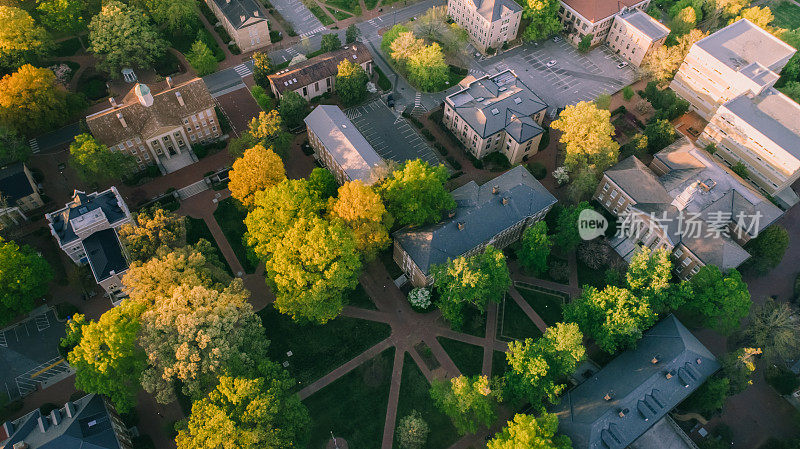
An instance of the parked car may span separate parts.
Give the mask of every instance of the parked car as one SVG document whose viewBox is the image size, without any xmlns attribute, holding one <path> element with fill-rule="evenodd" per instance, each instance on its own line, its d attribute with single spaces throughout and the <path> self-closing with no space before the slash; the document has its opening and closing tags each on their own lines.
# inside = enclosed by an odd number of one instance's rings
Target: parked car
<svg viewBox="0 0 800 449">
<path fill-rule="evenodd" d="M 551 60 L 545 64 L 547 68 L 553 67 L 558 62 L 555 60 Z"/>
<path fill-rule="evenodd" d="M 394 108 L 395 104 L 395 101 L 392 94 L 389 94 L 387 97 L 386 102 L 387 100 L 387 106 L 391 108 Z"/>
<path fill-rule="evenodd" d="M 625 68 L 628 64 L 628 62 L 624 62 L 624 61 L 617 65 L 617 68 L 620 69 Z"/>
<path fill-rule="evenodd" d="M 552 38 L 553 42 L 557 43 L 561 41 L 561 38 L 559 36 L 555 36 Z"/>
</svg>

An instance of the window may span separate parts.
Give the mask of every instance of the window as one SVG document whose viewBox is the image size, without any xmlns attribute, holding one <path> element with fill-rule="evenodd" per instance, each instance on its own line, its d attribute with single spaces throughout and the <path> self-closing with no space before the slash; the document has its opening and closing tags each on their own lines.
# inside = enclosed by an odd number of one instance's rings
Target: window
<svg viewBox="0 0 800 449">
<path fill-rule="evenodd" d="M 319 91 L 319 82 L 315 82 L 314 86 L 314 90 L 317 91 Z"/>
<path fill-rule="evenodd" d="M 699 268 L 700 267 L 696 266 L 692 268 L 691 273 L 692 275 L 696 274 L 699 270 Z"/>
<path fill-rule="evenodd" d="M 617 197 L 618 193 L 618 192 L 619 191 L 615 190 L 611 192 L 610 198 L 613 199 Z"/>
<path fill-rule="evenodd" d="M 683 260 L 682 265 L 685 267 L 689 266 L 691 263 L 692 262 L 690 258 L 689 259 L 688 257 Z"/>
<path fill-rule="evenodd" d="M 129 147 L 133 147 L 133 143 L 132 140 L 127 140 L 127 146 Z"/>
<path fill-rule="evenodd" d="M 609 183 L 605 183 L 605 185 L 603 187 L 603 191 L 606 192 L 607 192 L 610 186 Z"/>
<path fill-rule="evenodd" d="M 676 258 L 680 258 L 683 254 L 683 251 L 680 249 L 676 248 L 673 252 L 673 254 Z"/>
<path fill-rule="evenodd" d="M 187 125 L 189 124 L 189 122 L 188 118 L 184 118 L 183 121 L 184 124 Z"/>
<path fill-rule="evenodd" d="M 304 86 L 302 90 L 303 94 L 303 96 L 307 96 L 308 94 L 307 89 L 308 88 Z"/>
</svg>

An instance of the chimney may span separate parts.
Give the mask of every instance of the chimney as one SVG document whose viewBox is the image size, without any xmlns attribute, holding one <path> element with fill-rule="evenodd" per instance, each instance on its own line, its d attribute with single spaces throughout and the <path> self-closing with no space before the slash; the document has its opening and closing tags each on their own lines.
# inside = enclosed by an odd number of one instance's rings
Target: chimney
<svg viewBox="0 0 800 449">
<path fill-rule="evenodd" d="M 75 414 L 75 407 L 74 403 L 70 401 L 66 403 L 64 407 L 65 413 L 69 418 L 73 418 Z"/>
<path fill-rule="evenodd" d="M 492 189 L 492 194 L 497 195 L 500 191 L 499 185 L 494 185 Z"/>
<path fill-rule="evenodd" d="M 456 213 L 456 211 L 454 210 L 448 212 L 448 218 L 452 219 L 453 218 L 455 217 Z"/>
<path fill-rule="evenodd" d="M 620 410 L 618 414 L 620 418 L 624 418 L 627 414 L 628 412 L 629 414 L 629 410 L 628 408 L 624 408 Z"/>
<path fill-rule="evenodd" d="M 696 362 L 698 365 L 702 364 L 702 360 L 701 358 L 697 358 L 696 361 Z"/>
<path fill-rule="evenodd" d="M 501 201 L 502 205 L 504 205 L 504 206 L 508 204 L 509 200 L 509 198 L 507 197 L 503 197 Z"/>
<path fill-rule="evenodd" d="M 259 17 L 259 11 L 257 10 L 256 9 L 253 13 L 253 14 L 255 17 Z"/>
<path fill-rule="evenodd" d="M 172 88 L 173 86 L 173 78 L 171 76 L 167 76 L 166 79 L 167 84 L 169 88 Z"/>
<path fill-rule="evenodd" d="M 465 223 L 463 222 L 459 222 L 457 223 L 458 229 L 459 231 L 464 229 L 465 227 Z"/>
<path fill-rule="evenodd" d="M 112 107 L 116 109 L 118 106 L 118 104 L 116 102 L 114 97 L 112 95 L 110 98 L 109 96 L 109 101 Z"/>
<path fill-rule="evenodd" d="M 122 114 L 118 112 L 116 115 L 120 122 L 124 128 L 127 128 L 127 124 Z"/>
<path fill-rule="evenodd" d="M 245 21 L 246 17 L 245 15 L 240 15 L 240 21 L 243 22 Z"/>
<path fill-rule="evenodd" d="M 656 364 L 659 362 L 659 355 L 655 355 L 651 360 L 651 363 L 655 365 Z"/>
<path fill-rule="evenodd" d="M 602 398 L 606 401 L 608 401 L 612 400 L 612 396 L 611 393 L 606 393 L 606 395 Z"/>
<path fill-rule="evenodd" d="M 671 379 L 674 375 L 675 374 L 671 371 L 669 371 L 665 373 L 666 380 L 667 379 Z"/>
<path fill-rule="evenodd" d="M 181 106 L 185 106 L 185 103 L 180 92 L 175 92 L 176 97 L 178 101 Z"/>
<path fill-rule="evenodd" d="M 43 416 L 39 416 L 37 420 L 39 430 L 43 433 L 47 431 L 49 427 L 49 422 L 46 417 Z"/>
<path fill-rule="evenodd" d="M 61 418 L 61 414 L 59 409 L 56 409 L 52 410 L 50 415 L 50 419 L 54 427 L 61 423 L 62 419 Z"/>
</svg>

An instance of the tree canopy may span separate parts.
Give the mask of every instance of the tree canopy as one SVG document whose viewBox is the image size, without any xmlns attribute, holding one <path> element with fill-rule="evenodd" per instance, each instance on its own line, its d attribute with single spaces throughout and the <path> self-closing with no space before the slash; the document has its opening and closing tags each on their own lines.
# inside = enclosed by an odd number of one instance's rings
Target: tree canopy
<svg viewBox="0 0 800 449">
<path fill-rule="evenodd" d="M 165 25 L 167 30 L 172 33 L 184 33 L 192 29 L 192 25 L 198 21 L 197 16 L 197 5 L 196 0 L 133 0 L 133 3 L 149 13 L 153 20 L 160 25 Z"/>
<path fill-rule="evenodd" d="M 67 102 L 67 92 L 56 84 L 55 74 L 51 70 L 44 68 L 37 68 L 27 64 L 22 66 L 15 72 L 0 79 L 0 125 L 24 135 L 30 135 L 38 131 L 58 126 L 71 112 Z"/>
<path fill-rule="evenodd" d="M 553 245 L 565 251 L 571 251 L 575 249 L 582 240 L 579 234 L 578 221 L 581 212 L 585 209 L 591 209 L 589 203 L 584 201 L 576 205 L 565 206 L 558 211 L 555 233 L 553 236 Z"/>
<path fill-rule="evenodd" d="M 32 248 L 26 245 L 20 246 L 14 242 L 5 240 L 0 236 L 0 323 L 5 323 L 14 319 L 18 314 L 30 312 L 35 306 L 35 301 L 40 299 L 48 292 L 48 284 L 53 277 L 52 269 L 45 259 Z"/>
<path fill-rule="evenodd" d="M 104 5 L 100 13 L 94 16 L 89 25 L 89 40 L 91 44 L 90 49 L 99 59 L 98 66 L 105 70 L 113 77 L 119 77 L 121 69 L 127 67 L 149 67 L 166 52 L 166 45 L 155 28 L 151 25 L 146 15 L 141 11 L 134 7 L 126 5 L 116 0 L 109 0 Z"/>
<path fill-rule="evenodd" d="M 23 9 L 12 6 L 0 5 L 0 21 L 3 25 L 0 29 L 0 59 L 13 59 L 20 62 L 25 54 L 32 54 L 40 56 L 48 50 L 50 45 L 50 40 L 45 30 L 36 24 L 28 12 Z M 7 62 L 3 61 L 0 66 L 6 66 Z M 17 65 L 12 62 L 11 66 Z"/>
<path fill-rule="evenodd" d="M 557 0 L 527 0 L 523 6 L 523 17 L 531 21 L 521 34 L 524 41 L 539 41 L 559 32 L 563 28 L 558 16 L 558 10 L 560 5 Z"/>
<path fill-rule="evenodd" d="M 328 52 L 336 50 L 342 47 L 342 43 L 337 33 L 330 33 L 322 36 L 321 41 L 321 48 L 322 52 Z"/>
<path fill-rule="evenodd" d="M 774 363 L 780 363 L 789 360 L 797 360 L 800 355 L 800 324 L 796 318 L 798 313 L 797 307 L 784 302 L 777 302 L 770 298 L 766 300 L 763 304 L 754 306 L 750 316 L 750 319 L 744 332 L 744 337 L 748 344 L 763 350 L 764 356 Z"/>
<path fill-rule="evenodd" d="M 330 200 L 330 212 L 332 216 L 341 220 L 346 226 L 352 230 L 355 238 L 356 247 L 364 256 L 366 260 L 372 260 L 378 252 L 388 247 L 390 242 L 388 231 L 392 224 L 392 220 L 378 194 L 369 186 L 364 185 L 361 181 L 346 182 L 339 188 L 337 198 Z"/>
<path fill-rule="evenodd" d="M 782 259 L 789 244 L 789 235 L 785 228 L 777 224 L 773 224 L 763 230 L 753 239 L 748 242 L 745 248 L 751 254 L 751 258 L 746 262 L 746 268 L 760 275 L 766 274 L 778 265 Z"/>
<path fill-rule="evenodd" d="M 535 275 L 540 275 L 547 271 L 548 265 L 548 258 L 550 254 L 552 243 L 547 233 L 547 225 L 545 221 L 539 221 L 534 225 L 526 229 L 523 233 L 520 246 L 516 253 L 520 262 L 526 269 L 531 270 Z"/>
<path fill-rule="evenodd" d="M 538 417 L 532 415 L 516 414 L 512 421 L 508 421 L 506 426 L 488 442 L 487 449 L 520 449 L 524 448 L 539 449 L 571 449 L 572 445 L 569 437 L 557 434 L 558 424 L 558 417 L 553 414 L 545 413 Z"/>
<path fill-rule="evenodd" d="M 203 76 L 216 71 L 218 66 L 218 62 L 206 43 L 201 39 L 197 39 L 192 45 L 189 53 L 186 55 L 187 59 L 196 72 L 198 76 Z"/>
<path fill-rule="evenodd" d="M 456 205 L 449 192 L 443 187 L 448 178 L 447 169 L 442 165 L 432 167 L 426 162 L 417 159 L 406 162 L 379 185 L 378 191 L 386 204 L 387 209 L 394 218 L 399 226 L 418 226 L 438 222 L 442 217 L 444 212 L 454 209 Z"/>
<path fill-rule="evenodd" d="M 749 291 L 740 274 L 737 270 L 730 270 L 727 274 L 723 274 L 718 267 L 711 265 L 705 265 L 690 280 L 691 292 L 684 306 L 687 311 L 695 315 L 701 322 L 703 326 L 708 327 L 724 334 L 730 333 L 738 327 L 741 319 L 747 316 L 752 303 Z"/>
<path fill-rule="evenodd" d="M 0 166 L 16 162 L 25 162 L 30 157 L 31 149 L 23 140 L 15 130 L 5 126 L 0 126 Z"/>
<path fill-rule="evenodd" d="M 643 68 L 655 79 L 661 83 L 664 84 L 671 80 L 675 74 L 694 43 L 707 36 L 709 34 L 697 29 L 692 29 L 687 33 L 677 38 L 677 42 L 673 45 L 663 45 L 656 48 L 647 54 L 643 62 Z"/>
<path fill-rule="evenodd" d="M 86 28 L 88 18 L 91 13 L 88 2 L 80 0 L 43 0 L 38 2 L 37 9 L 40 13 L 39 19 L 45 27 L 51 30 L 69 34 L 75 34 L 82 31 Z"/>
<path fill-rule="evenodd" d="M 184 218 L 160 208 L 154 208 L 143 209 L 134 215 L 136 225 L 132 224 L 123 225 L 118 230 L 119 237 L 133 261 L 144 263 L 157 255 L 159 248 L 176 248 L 183 247 L 186 243 L 186 232 Z"/>
<path fill-rule="evenodd" d="M 462 435 L 469 433 L 475 433 L 481 426 L 488 427 L 496 420 L 498 403 L 502 398 L 500 389 L 496 382 L 482 375 L 470 377 L 466 377 L 462 375 L 448 380 L 434 380 L 431 385 L 430 395 L 438 409 L 450 418 L 458 432 Z"/>
<path fill-rule="evenodd" d="M 105 181 L 118 180 L 136 171 L 136 162 L 132 155 L 119 151 L 112 151 L 106 146 L 99 143 L 92 135 L 84 133 L 75 137 L 75 141 L 70 146 L 70 165 L 84 181 Z"/>
<path fill-rule="evenodd" d="M 357 104 L 365 98 L 367 94 L 366 85 L 368 81 L 368 76 L 361 66 L 348 60 L 344 60 L 339 63 L 335 84 L 337 94 L 344 105 L 349 106 Z"/>
<path fill-rule="evenodd" d="M 259 144 L 245 151 L 244 155 L 235 161 L 229 175 L 230 180 L 228 186 L 232 197 L 238 200 L 246 207 L 253 207 L 255 200 L 254 196 L 256 192 L 264 190 L 278 184 L 286 178 L 283 161 L 275 152 Z"/>
<path fill-rule="evenodd" d="M 303 125 L 305 116 L 307 115 L 308 103 L 304 98 L 294 91 L 290 91 L 285 93 L 284 93 L 280 101 L 279 108 L 280 115 L 289 129 L 297 128 Z"/>
<path fill-rule="evenodd" d="M 565 146 L 565 166 L 572 170 L 582 166 L 589 166 L 594 168 L 598 171 L 603 171 L 617 162 L 619 146 L 612 138 L 614 132 L 614 128 L 610 121 L 610 111 L 598 108 L 595 103 L 583 101 L 575 105 L 568 105 L 561 113 L 558 120 L 552 122 L 551 127 L 563 132 L 559 141 Z"/>
</svg>

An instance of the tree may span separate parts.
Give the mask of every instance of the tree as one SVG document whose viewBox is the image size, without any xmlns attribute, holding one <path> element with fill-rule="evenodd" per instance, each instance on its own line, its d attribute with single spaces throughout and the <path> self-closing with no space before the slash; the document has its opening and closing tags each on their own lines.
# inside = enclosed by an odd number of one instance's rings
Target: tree
<svg viewBox="0 0 800 449">
<path fill-rule="evenodd" d="M 271 142 L 282 130 L 282 120 L 277 110 L 272 110 L 268 112 L 260 111 L 258 116 L 251 119 L 249 123 L 248 129 L 253 138 L 262 142 L 266 148 L 270 145 L 266 144 Z"/>
<path fill-rule="evenodd" d="M 443 316 L 456 328 L 460 328 L 463 321 L 462 311 L 464 303 L 473 305 L 483 312 L 490 301 L 498 303 L 511 285 L 511 281 L 505 258 L 502 252 L 489 245 L 482 253 L 467 257 L 459 257 L 444 264 L 432 266 L 430 270 L 434 281 L 434 286 L 439 292 L 440 299 L 438 304 Z"/>
<path fill-rule="evenodd" d="M 116 0 L 110 0 L 104 4 L 100 13 L 93 17 L 89 26 L 90 51 L 96 54 L 99 59 L 98 66 L 114 77 L 118 77 L 121 69 L 129 66 L 142 67 L 149 67 L 165 53 L 166 45 L 159 35 L 158 31 L 150 24 L 146 15 L 138 9 L 124 4 Z"/>
<path fill-rule="evenodd" d="M 90 13 L 86 2 L 79 0 L 43 0 L 38 3 L 37 9 L 40 13 L 39 19 L 48 29 L 67 34 L 75 34 L 86 29 L 86 20 Z"/>
<path fill-rule="evenodd" d="M 381 49 L 384 54 L 391 56 L 391 45 L 400 35 L 410 31 L 408 28 L 401 24 L 397 24 L 383 34 L 381 44 Z"/>
<path fill-rule="evenodd" d="M 709 34 L 697 29 L 692 29 L 686 34 L 677 38 L 675 45 L 669 46 L 664 45 L 657 48 L 647 54 L 643 63 L 643 66 L 648 74 L 658 81 L 663 84 L 667 83 L 675 75 L 688 52 L 693 44 Z"/>
<path fill-rule="evenodd" d="M 245 151 L 244 155 L 235 161 L 229 174 L 230 180 L 228 186 L 232 197 L 240 201 L 244 206 L 249 208 L 254 206 L 254 196 L 256 192 L 272 187 L 286 179 L 284 165 L 281 159 L 275 152 L 259 144 Z"/>
<path fill-rule="evenodd" d="M 595 103 L 598 108 L 608 110 L 610 109 L 611 99 L 611 95 L 605 92 L 597 96 L 599 97 L 595 98 Z"/>
<path fill-rule="evenodd" d="M 720 358 L 721 370 L 720 368 L 721 377 L 729 379 L 729 394 L 734 395 L 742 392 L 752 385 L 752 375 L 756 368 L 753 357 L 762 353 L 761 349 L 755 348 L 743 348 L 726 354 Z"/>
<path fill-rule="evenodd" d="M 498 403 L 501 399 L 501 394 L 497 385 L 485 376 L 480 375 L 471 377 L 466 377 L 462 375 L 451 379 L 448 381 L 436 379 L 432 381 L 430 394 L 436 406 L 451 419 L 459 434 L 476 433 L 480 426 L 488 427 L 496 420 Z"/>
<path fill-rule="evenodd" d="M 588 202 L 582 202 L 576 205 L 566 206 L 561 209 L 557 216 L 556 231 L 552 238 L 553 245 L 567 252 L 573 251 L 582 240 L 578 232 L 578 219 L 581 212 L 585 209 L 590 209 L 591 207 Z"/>
<path fill-rule="evenodd" d="M 136 223 L 123 225 L 118 230 L 119 237 L 132 261 L 144 263 L 157 256 L 158 250 L 164 248 L 172 249 L 181 247 L 186 244 L 186 231 L 184 218 L 160 208 L 143 209 L 134 215 Z"/>
<path fill-rule="evenodd" d="M 31 148 L 25 144 L 23 140 L 16 131 L 8 127 L 0 126 L 0 166 L 16 162 L 23 162 L 27 161 L 31 153 Z"/>
<path fill-rule="evenodd" d="M 586 53 L 590 50 L 592 42 L 594 38 L 594 34 L 589 33 L 583 36 L 580 41 L 578 45 L 578 51 L 581 53 Z"/>
<path fill-rule="evenodd" d="M 391 50 L 391 58 L 396 62 L 403 64 L 416 53 L 420 52 L 425 45 L 424 41 L 415 37 L 411 31 L 407 31 L 398 35 L 392 42 L 390 46 Z"/>
<path fill-rule="evenodd" d="M 627 86 L 626 86 L 622 89 L 623 97 L 625 101 L 630 101 L 633 97 L 634 96 L 634 92 L 633 88 L 629 85 Z"/>
<path fill-rule="evenodd" d="M 321 52 L 325 53 L 336 50 L 342 47 L 342 45 L 338 34 L 332 33 L 323 35 L 321 39 Z"/>
<path fill-rule="evenodd" d="M 666 313 L 679 307 L 682 303 L 683 297 L 674 293 L 672 288 L 679 288 L 671 283 L 673 266 L 670 256 L 670 252 L 664 249 L 660 249 L 651 252 L 650 248 L 644 247 L 635 253 L 629 264 L 626 276 L 627 284 L 632 293 L 639 297 L 646 298 L 655 313 Z"/>
<path fill-rule="evenodd" d="M 83 180 L 88 181 L 100 182 L 118 180 L 135 171 L 136 163 L 132 155 L 118 151 L 112 151 L 89 134 L 84 133 L 75 137 L 75 141 L 70 146 L 70 156 L 69 163 Z"/>
<path fill-rule="evenodd" d="M 270 361 L 270 373 L 266 376 L 253 379 L 225 376 L 221 377 L 216 388 L 205 397 L 192 405 L 192 412 L 184 426 L 179 430 L 176 441 L 178 449 L 213 449 L 224 448 L 253 449 L 277 449 L 291 447 L 304 447 L 307 440 L 310 421 L 308 411 L 293 391 L 296 383 L 281 369 Z"/>
<path fill-rule="evenodd" d="M 534 272 L 537 276 L 541 275 L 547 271 L 548 265 L 547 261 L 551 251 L 552 243 L 547 233 L 547 224 L 543 221 L 539 221 L 534 225 L 526 229 L 523 233 L 520 246 L 517 252 L 517 256 L 520 262 L 525 268 Z"/>
<path fill-rule="evenodd" d="M 35 24 L 34 20 L 27 11 L 17 7 L 0 5 L 0 21 L 3 25 L 0 29 L 0 59 L 11 58 L 18 60 L 25 60 L 24 56 L 29 54 L 41 56 L 49 49 L 50 43 L 49 38 L 45 30 Z"/>
<path fill-rule="evenodd" d="M 530 20 L 529 24 L 522 33 L 523 40 L 528 41 L 540 41 L 558 32 L 562 29 L 562 25 L 558 17 L 559 2 L 554 0 L 529 0 L 524 3 L 523 18 Z"/>
<path fill-rule="evenodd" d="M 692 278 L 690 282 L 692 294 L 688 297 L 684 307 L 687 311 L 697 316 L 704 327 L 709 327 L 724 334 L 728 334 L 739 326 L 739 321 L 747 315 L 751 305 L 750 294 L 738 271 L 734 269 L 729 271 L 725 276 L 715 265 L 705 265 Z"/>
<path fill-rule="evenodd" d="M 694 28 L 697 22 L 697 17 L 695 9 L 691 6 L 687 6 L 679 11 L 674 17 L 670 25 L 671 30 L 677 35 L 684 35 Z"/>
<path fill-rule="evenodd" d="M 798 311 L 796 307 L 784 302 L 777 302 L 770 298 L 766 300 L 764 304 L 755 306 L 752 311 L 749 322 L 744 332 L 745 340 L 751 345 L 762 349 L 767 359 L 774 363 L 780 363 L 790 360 L 796 360 L 800 355 L 800 324 L 796 319 Z"/>
<path fill-rule="evenodd" d="M 308 102 L 295 91 L 288 91 L 281 97 L 279 108 L 280 116 L 283 120 L 288 128 L 292 129 L 297 128 L 303 125 L 305 116 L 307 115 Z"/>
<path fill-rule="evenodd" d="M 780 91 L 791 98 L 796 102 L 800 101 L 800 82 L 796 81 L 790 81 L 785 84 L 779 88 Z"/>
<path fill-rule="evenodd" d="M 388 231 L 392 224 L 392 220 L 378 194 L 369 186 L 364 185 L 361 181 L 347 182 L 338 189 L 338 198 L 331 200 L 330 212 L 332 216 L 340 220 L 353 232 L 357 250 L 362 253 L 367 261 L 374 259 L 378 252 L 388 247 L 390 242 Z"/>
<path fill-rule="evenodd" d="M 560 115 L 558 120 L 552 122 L 551 127 L 563 131 L 560 141 L 565 147 L 565 165 L 571 170 L 580 166 L 590 166 L 600 172 L 617 162 L 619 145 L 612 138 L 614 128 L 610 121 L 610 112 L 599 108 L 592 102 L 581 101 L 576 105 L 568 105 Z"/>
<path fill-rule="evenodd" d="M 729 379 L 717 377 L 713 377 L 709 379 L 695 391 L 681 404 L 681 408 L 697 412 L 703 414 L 710 414 L 721 410 L 728 396 L 729 386 Z"/>
<path fill-rule="evenodd" d="M 320 167 L 315 167 L 308 177 L 308 188 L 313 192 L 322 200 L 326 201 L 330 198 L 336 195 L 339 188 L 339 185 L 334 176 L 328 169 Z"/>
<path fill-rule="evenodd" d="M 338 70 L 335 83 L 336 92 L 342 102 L 346 106 L 355 105 L 364 99 L 367 93 L 366 88 L 366 84 L 368 81 L 368 76 L 361 66 L 348 60 L 344 60 L 338 64 Z"/>
<path fill-rule="evenodd" d="M 54 73 L 50 69 L 40 68 L 27 64 L 19 68 L 15 73 L 4 76 L 0 81 L 0 125 L 15 132 L 25 135 L 30 135 L 40 130 L 56 127 L 65 120 L 65 112 L 69 111 L 67 100 L 67 92 L 57 85 Z"/>
<path fill-rule="evenodd" d="M 275 305 L 281 313 L 291 315 L 294 320 L 324 323 L 340 314 L 345 302 L 344 293 L 356 287 L 362 266 L 353 233 L 337 223 L 332 223 L 316 217 L 302 217 L 297 220 L 274 245 L 273 251 L 267 254 L 260 252 L 262 246 L 256 245 L 255 250 L 265 261 L 267 275 L 276 296 Z M 251 237 L 255 233 L 247 223 Z"/>
<path fill-rule="evenodd" d="M 247 301 L 249 293 L 243 286 L 241 279 L 236 278 L 228 287 L 221 291 L 201 286 L 181 285 L 174 289 L 171 296 L 162 298 L 142 314 L 140 343 L 146 354 L 150 365 L 142 375 L 142 384 L 147 391 L 154 394 L 160 403 L 167 403 L 174 400 L 173 381 L 179 381 L 185 394 L 198 399 L 215 386 L 220 375 L 227 372 L 247 369 L 266 356 L 266 348 L 268 344 L 264 337 L 260 319 Z"/>
<path fill-rule="evenodd" d="M 780 225 L 774 224 L 761 231 L 757 236 L 746 244 L 745 249 L 751 254 L 751 258 L 747 261 L 746 268 L 751 270 L 759 275 L 763 275 L 769 272 L 779 264 L 789 244 L 789 236 L 787 230 Z"/>
<path fill-rule="evenodd" d="M 589 200 L 595 191 L 596 191 L 599 180 L 596 170 L 594 168 L 587 166 L 577 167 L 572 175 L 572 181 L 567 187 L 567 196 L 570 202 L 576 203 Z"/>
<path fill-rule="evenodd" d="M 522 414 L 516 414 L 513 420 L 508 422 L 501 432 L 495 434 L 494 438 L 488 442 L 487 449 L 519 449 L 524 448 L 547 449 L 572 449 L 570 437 L 556 434 L 558 427 L 558 417 L 553 414 L 545 413 L 538 417 Z"/>
<path fill-rule="evenodd" d="M 135 4 L 148 12 L 154 21 L 161 25 L 165 25 L 168 31 L 172 33 L 185 33 L 193 28 L 193 24 L 197 23 L 197 7 L 196 0 L 134 0 Z"/>
<path fill-rule="evenodd" d="M 355 24 L 351 24 L 346 30 L 346 43 L 349 44 L 354 43 L 357 39 L 360 33 L 359 29 L 357 28 Z"/>
<path fill-rule="evenodd" d="M 739 16 L 732 20 L 732 22 L 742 19 L 746 19 L 752 22 L 756 25 L 772 33 L 772 27 L 769 26 L 774 20 L 775 18 L 768 6 L 761 7 L 757 6 L 751 6 L 753 7 L 746 8 L 741 11 Z"/>
<path fill-rule="evenodd" d="M 412 410 L 410 414 L 400 419 L 397 425 L 396 434 L 398 443 L 401 449 L 422 449 L 427 441 L 430 430 L 428 425 L 424 420 L 421 414 L 416 410 Z"/>
<path fill-rule="evenodd" d="M 7 241 L 0 237 L 0 323 L 5 323 L 12 320 L 19 314 L 26 313 L 35 307 L 35 302 L 48 292 L 48 283 L 53 279 L 53 271 L 47 261 L 32 248 L 26 245 L 20 246 L 12 241 Z"/>
<path fill-rule="evenodd" d="M 435 42 L 421 48 L 408 58 L 407 68 L 409 81 L 424 91 L 430 92 L 444 87 L 448 81 L 449 77 L 449 67 L 444 59 L 444 55 L 439 44 Z"/>
<path fill-rule="evenodd" d="M 509 368 L 505 375 L 505 391 L 507 395 L 521 403 L 529 402 L 535 409 L 544 408 L 544 400 L 555 405 L 566 386 L 561 382 L 573 373 L 586 354 L 582 342 L 583 336 L 575 323 L 558 323 L 548 328 L 543 336 L 535 340 L 528 338 L 523 342 L 518 340 L 511 342 L 506 353 Z"/>
<path fill-rule="evenodd" d="M 257 85 L 258 85 L 265 89 L 269 89 L 269 84 L 268 76 L 272 71 L 272 64 L 268 54 L 258 51 L 253 53 L 252 58 L 254 62 L 254 79 Z"/>
<path fill-rule="evenodd" d="M 119 413 L 126 413 L 136 405 L 136 395 L 140 387 L 140 376 L 146 366 L 145 354 L 136 342 L 141 327 L 140 318 L 146 307 L 146 302 L 125 300 L 122 304 L 103 313 L 98 321 L 87 320 L 83 315 L 77 314 L 67 324 L 67 333 L 62 345 L 71 341 L 76 344 L 67 357 L 69 363 L 76 371 L 75 386 L 85 392 L 105 395 L 112 401 Z"/>
<path fill-rule="evenodd" d="M 213 53 L 202 39 L 197 39 L 192 45 L 190 52 L 187 55 L 187 59 L 199 76 L 204 76 L 217 70 L 218 62 Z"/>
<path fill-rule="evenodd" d="M 666 119 L 653 119 L 645 126 L 644 134 L 647 138 L 647 146 L 648 150 L 651 154 L 659 151 L 675 141 L 676 135 L 675 127 Z"/>
<path fill-rule="evenodd" d="M 447 169 L 442 165 L 432 167 L 426 162 L 417 159 L 405 162 L 398 170 L 391 173 L 388 179 L 379 185 L 378 190 L 386 205 L 387 210 L 395 219 L 399 226 L 418 226 L 438 222 L 442 217 L 443 212 L 453 210 L 456 205 L 449 192 L 443 187 L 448 178 Z"/>
<path fill-rule="evenodd" d="M 586 286 L 581 296 L 566 306 L 564 310 L 564 320 L 577 323 L 585 334 L 595 339 L 599 347 L 607 353 L 612 354 L 618 350 L 632 347 L 642 336 L 644 331 L 651 327 L 656 321 L 656 315 L 645 298 L 638 298 L 629 290 L 613 286 L 607 286 L 604 290 L 600 291 L 593 287 Z"/>
</svg>

